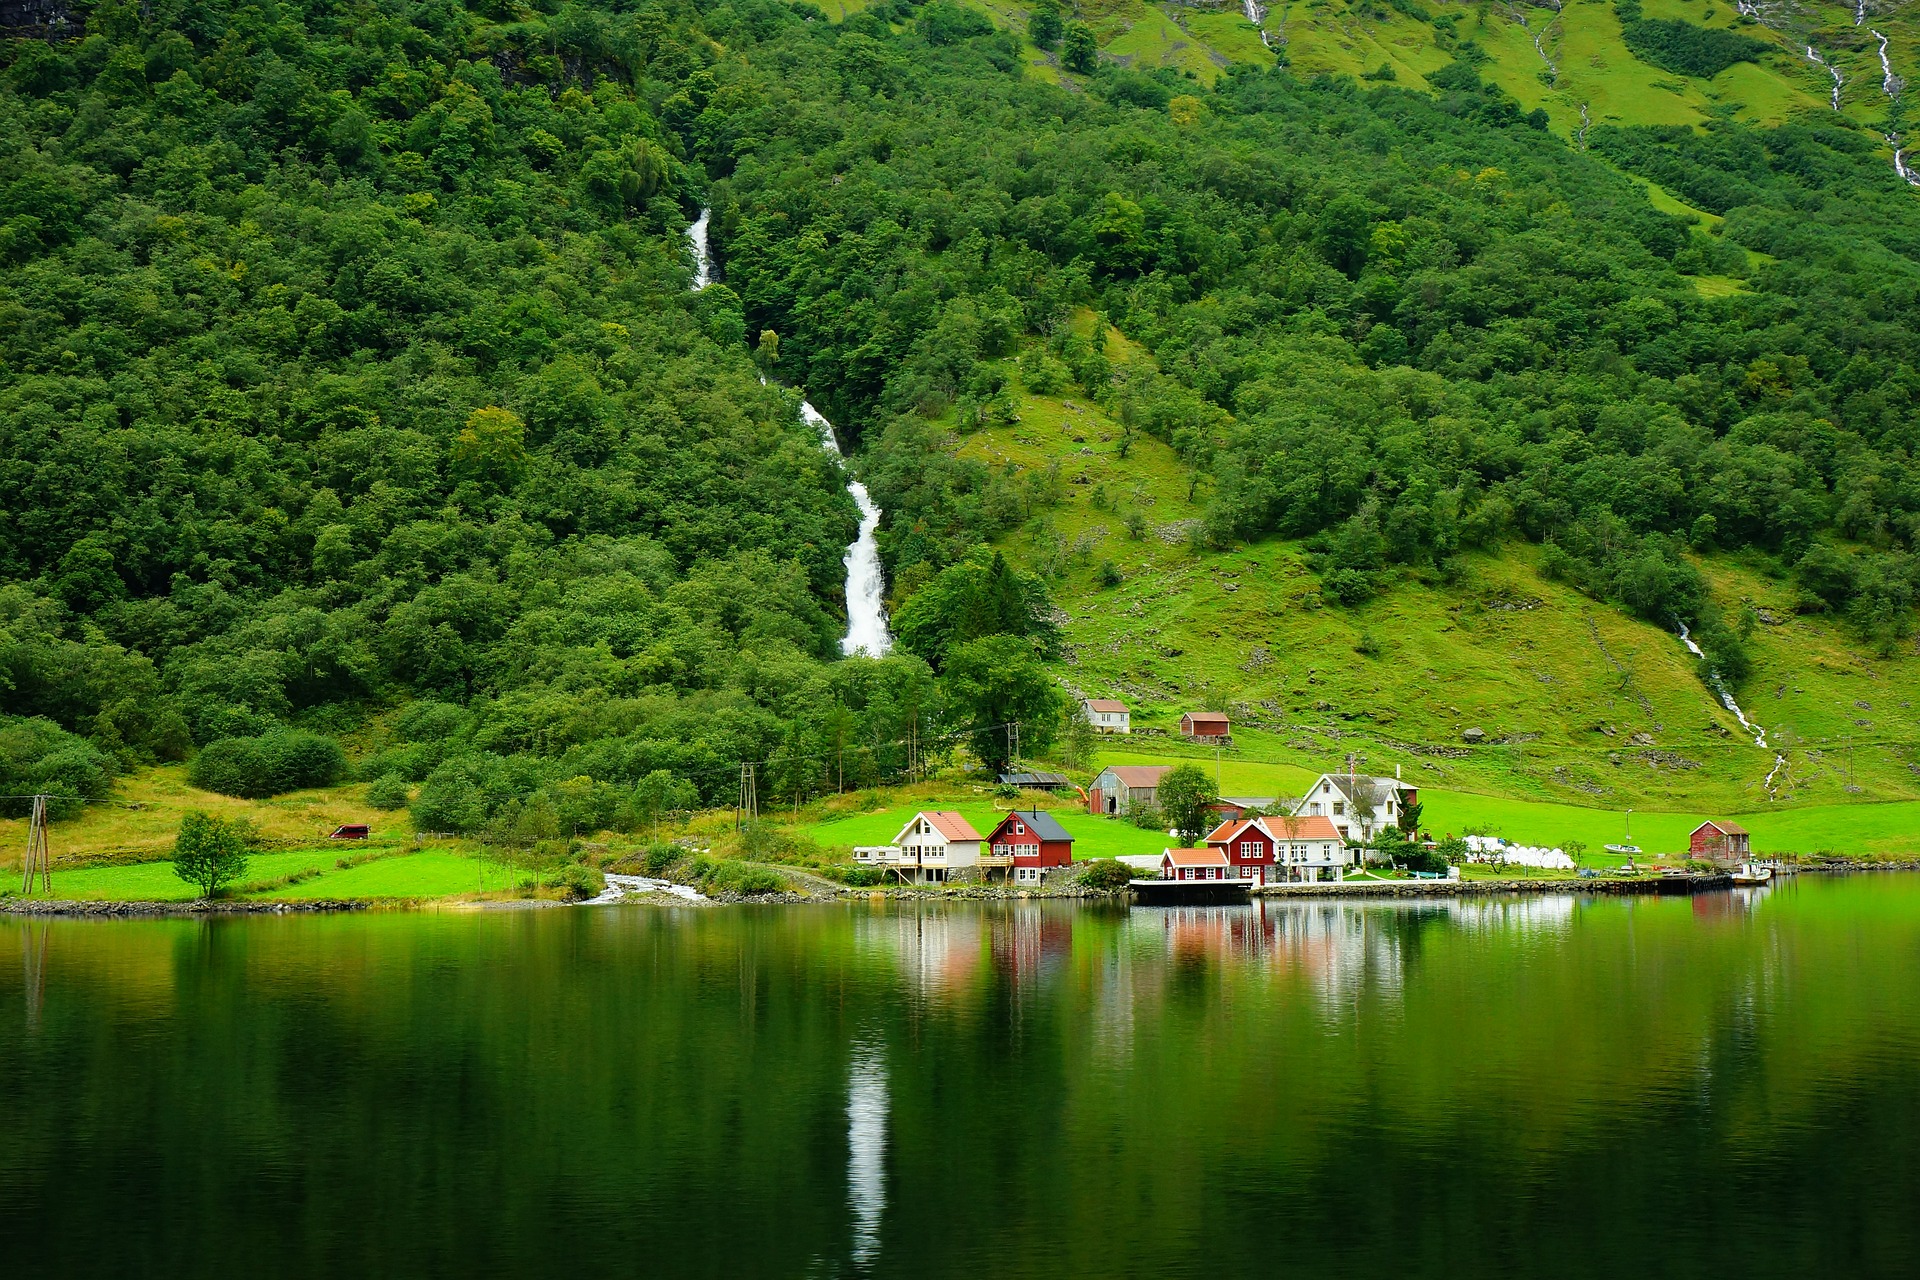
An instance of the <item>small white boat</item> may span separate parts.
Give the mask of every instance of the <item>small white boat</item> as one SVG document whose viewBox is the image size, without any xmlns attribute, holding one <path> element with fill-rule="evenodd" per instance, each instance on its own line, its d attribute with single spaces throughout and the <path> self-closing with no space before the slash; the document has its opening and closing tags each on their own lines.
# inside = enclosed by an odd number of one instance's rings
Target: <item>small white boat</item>
<svg viewBox="0 0 1920 1280">
<path fill-rule="evenodd" d="M 1629 844 L 1608 844 L 1603 847 L 1608 853 L 1628 855 L 1639 855 L 1642 851 L 1640 847 Z"/>
<path fill-rule="evenodd" d="M 1774 873 L 1771 867 L 1749 862 L 1737 865 L 1731 872 L 1732 882 L 1736 885 L 1761 885 L 1770 881 Z"/>
</svg>

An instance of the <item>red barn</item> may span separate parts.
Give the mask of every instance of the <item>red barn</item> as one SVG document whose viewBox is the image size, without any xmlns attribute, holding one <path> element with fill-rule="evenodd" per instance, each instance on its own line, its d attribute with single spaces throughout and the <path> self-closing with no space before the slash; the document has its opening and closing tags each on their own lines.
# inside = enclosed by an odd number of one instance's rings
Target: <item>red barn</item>
<svg viewBox="0 0 1920 1280">
<path fill-rule="evenodd" d="M 1038 882 L 1046 869 L 1068 865 L 1071 861 L 1073 837 L 1051 814 L 1040 811 L 1016 811 L 1007 813 L 987 838 L 993 856 L 1013 858 L 1011 879 L 1017 882 Z"/>
<path fill-rule="evenodd" d="M 1230 741 L 1230 723 L 1227 715 L 1210 712 L 1190 712 L 1183 715 L 1180 722 L 1180 731 L 1182 735 L 1195 742 L 1216 742 L 1225 743 Z"/>
<path fill-rule="evenodd" d="M 1690 856 L 1706 860 L 1744 860 L 1750 856 L 1749 833 L 1742 827 L 1729 821 L 1708 821 L 1695 828 L 1690 837 Z"/>
</svg>

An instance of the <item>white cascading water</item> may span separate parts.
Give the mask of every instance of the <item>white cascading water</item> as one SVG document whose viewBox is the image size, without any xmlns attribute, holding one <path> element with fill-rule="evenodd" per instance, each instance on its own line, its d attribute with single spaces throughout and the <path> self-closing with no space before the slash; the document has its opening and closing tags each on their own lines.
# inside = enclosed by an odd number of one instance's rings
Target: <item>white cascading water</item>
<svg viewBox="0 0 1920 1280">
<path fill-rule="evenodd" d="M 698 218 L 689 228 L 688 236 L 694 256 L 695 268 L 694 291 L 698 292 L 712 283 L 712 262 L 708 239 L 710 220 L 710 210 L 703 207 Z"/>
<path fill-rule="evenodd" d="M 1827 70 L 1833 81 L 1831 96 L 1832 110 L 1840 111 L 1841 93 L 1843 82 L 1842 75 L 1838 68 L 1824 59 L 1812 45 L 1807 45 L 1805 50 L 1806 58 Z"/>
<path fill-rule="evenodd" d="M 1271 48 L 1271 42 L 1263 24 L 1266 8 L 1256 0 L 1243 0 L 1243 9 L 1249 21 L 1255 25 L 1264 46 Z"/>
<path fill-rule="evenodd" d="M 1869 31 L 1879 42 L 1878 54 L 1883 70 L 1882 91 L 1890 98 L 1897 97 L 1900 87 L 1892 69 L 1888 49 L 1888 37 L 1876 30 Z"/>
<path fill-rule="evenodd" d="M 1725 706 L 1737 719 L 1747 731 L 1754 734 L 1756 746 L 1767 747 L 1764 730 L 1750 722 L 1735 700 L 1726 689 L 1718 672 L 1709 668 L 1707 675 L 1708 682 Z M 1687 649 L 1695 656 L 1704 662 L 1707 658 L 1702 649 L 1691 638 L 1689 629 L 1683 621 L 1678 626 L 1679 636 Z"/>
<path fill-rule="evenodd" d="M 1882 90 L 1892 100 L 1897 100 L 1904 85 L 1894 74 L 1888 50 L 1888 37 L 1876 30 L 1870 29 L 1870 33 L 1879 41 L 1878 55 L 1883 69 Z M 1882 135 L 1893 152 L 1893 160 L 1896 174 L 1909 185 L 1920 187 L 1920 174 L 1907 163 L 1902 139 L 1898 133 L 1892 132 Z M 1858 11 L 1859 15 L 1864 16 L 1864 2 Z"/>
<path fill-rule="evenodd" d="M 849 1201 L 853 1216 L 852 1261 L 858 1269 L 867 1270 L 879 1253 L 881 1228 L 886 1202 L 885 1157 L 889 1107 L 888 1065 L 879 1046 L 867 1044 L 856 1048 L 851 1066 L 848 1093 Z"/>
<path fill-rule="evenodd" d="M 1866 14 L 1867 4 L 1867 0 L 1857 0 L 1856 4 L 1854 20 L 1854 25 L 1857 26 L 1863 25 Z"/>
<path fill-rule="evenodd" d="M 619 902 L 629 894 L 662 893 L 688 901 L 705 903 L 711 901 L 693 888 L 673 882 L 649 877 L 612 874 L 606 874 L 606 888 L 601 894 L 587 901 L 582 905 L 603 905 Z"/>
<path fill-rule="evenodd" d="M 884 603 L 884 578 L 877 545 L 877 530 L 882 514 L 861 482 L 849 477 L 847 488 L 861 513 L 857 539 L 848 546 L 843 560 L 846 570 L 845 594 L 849 627 L 840 645 L 844 655 L 884 656 L 892 647 Z M 695 264 L 694 291 L 699 291 L 713 282 L 712 261 L 708 239 L 710 211 L 704 207 L 687 232 Z M 844 457 L 830 422 L 803 398 L 800 408 L 803 419 L 820 433 L 823 446 L 844 464 Z"/>
<path fill-rule="evenodd" d="M 1754 735 L 1755 745 L 1764 748 L 1768 747 L 1764 729 L 1750 722 L 1739 705 L 1725 687 L 1718 672 L 1708 667 L 1707 680 L 1724 705 L 1747 731 Z M 1707 656 L 1691 638 L 1689 629 L 1684 622 L 1677 622 L 1679 636 L 1687 649 L 1704 663 Z M 1773 779 L 1785 765 L 1786 759 L 1784 752 L 1776 752 L 1774 764 L 1763 784 L 1770 798 L 1773 796 Z"/>
</svg>

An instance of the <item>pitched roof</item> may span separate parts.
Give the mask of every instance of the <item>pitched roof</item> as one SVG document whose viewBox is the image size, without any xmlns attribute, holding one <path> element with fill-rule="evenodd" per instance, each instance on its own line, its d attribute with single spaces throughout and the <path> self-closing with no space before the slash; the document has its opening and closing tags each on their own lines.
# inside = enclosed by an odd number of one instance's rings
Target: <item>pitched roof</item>
<svg viewBox="0 0 1920 1280">
<path fill-rule="evenodd" d="M 1184 848 L 1176 849 L 1168 848 L 1163 851 L 1163 861 L 1170 860 L 1174 866 L 1228 866 L 1226 855 L 1218 850 L 1209 848 Z"/>
<path fill-rule="evenodd" d="M 1267 807 L 1276 803 L 1277 797 L 1233 796 L 1221 796 L 1217 803 L 1231 805 L 1244 808 L 1249 807 Z"/>
<path fill-rule="evenodd" d="M 1043 841 L 1062 841 L 1071 842 L 1073 838 L 1052 814 L 1042 811 L 1024 811 L 1014 810 L 1003 817 L 999 826 L 1004 826 L 1007 822 L 1016 818 L 1022 820 L 1029 829 Z"/>
<path fill-rule="evenodd" d="M 1278 842 L 1314 840 L 1341 840 L 1341 835 L 1330 819 L 1324 816 L 1305 816 L 1292 818 L 1278 818 L 1270 820 L 1271 826 L 1263 826 Z"/>
<path fill-rule="evenodd" d="M 1110 766 L 1102 772 L 1110 774 L 1123 784 L 1131 788 L 1157 788 L 1162 778 L 1171 770 L 1172 766 Z"/>
<path fill-rule="evenodd" d="M 1195 725 L 1204 724 L 1218 724 L 1225 725 L 1229 723 L 1229 718 L 1226 714 L 1204 711 L 1186 712 L 1184 718 L 1191 720 Z"/>
<path fill-rule="evenodd" d="M 1747 830 L 1738 824 L 1729 821 L 1719 820 L 1710 820 L 1695 828 L 1696 833 L 1702 828 L 1711 827 L 1726 835 L 1748 835 Z"/>
<path fill-rule="evenodd" d="M 922 811 L 915 814 L 902 829 L 895 843 L 923 818 L 949 841 L 976 842 L 984 839 L 961 814 L 955 811 Z"/>
<path fill-rule="evenodd" d="M 1371 781 L 1383 800 L 1388 795 L 1401 791 L 1413 789 L 1412 785 L 1395 778 L 1360 774 L 1356 774 L 1351 776 L 1356 785 Z M 1351 794 L 1348 784 L 1349 774 L 1331 772 L 1323 775 L 1324 779 L 1329 782 L 1344 796 L 1351 800 Z"/>
<path fill-rule="evenodd" d="M 1087 699 L 1086 704 L 1089 709 L 1097 712 L 1118 713 L 1123 714 L 1127 713 L 1127 707 L 1119 701 L 1110 699 Z"/>
</svg>

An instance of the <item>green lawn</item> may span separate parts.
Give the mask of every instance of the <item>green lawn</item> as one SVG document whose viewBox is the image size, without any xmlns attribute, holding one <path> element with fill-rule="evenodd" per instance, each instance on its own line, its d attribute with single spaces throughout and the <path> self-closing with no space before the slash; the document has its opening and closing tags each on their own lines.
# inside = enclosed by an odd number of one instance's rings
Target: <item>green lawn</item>
<svg viewBox="0 0 1920 1280">
<path fill-rule="evenodd" d="M 322 873 L 295 884 L 249 896 L 262 900 L 307 900 L 337 898 L 431 898 L 511 886 L 515 875 L 497 864 L 437 851 L 396 855 L 341 870 L 336 865 L 341 853 L 336 848 L 253 855 L 249 862 L 247 882 L 269 881 L 314 869 Z M 53 872 L 51 897 L 60 900 L 99 901 L 187 901 L 197 896 L 197 890 L 175 876 L 171 862 L 147 862 L 138 864 Z"/>
<path fill-rule="evenodd" d="M 62 900 L 106 900 L 183 901 L 199 896 L 197 889 L 176 877 L 170 861 L 53 872 L 51 897 Z M 273 879 L 316 868 L 332 866 L 339 856 L 337 850 L 309 850 L 255 855 L 250 859 L 246 879 L 252 881 Z"/>
<path fill-rule="evenodd" d="M 430 898 L 509 887 L 517 879 L 514 872 L 496 863 L 444 852 L 428 851 L 388 858 L 329 873 L 263 896 L 293 900 L 333 898 Z"/>
</svg>

